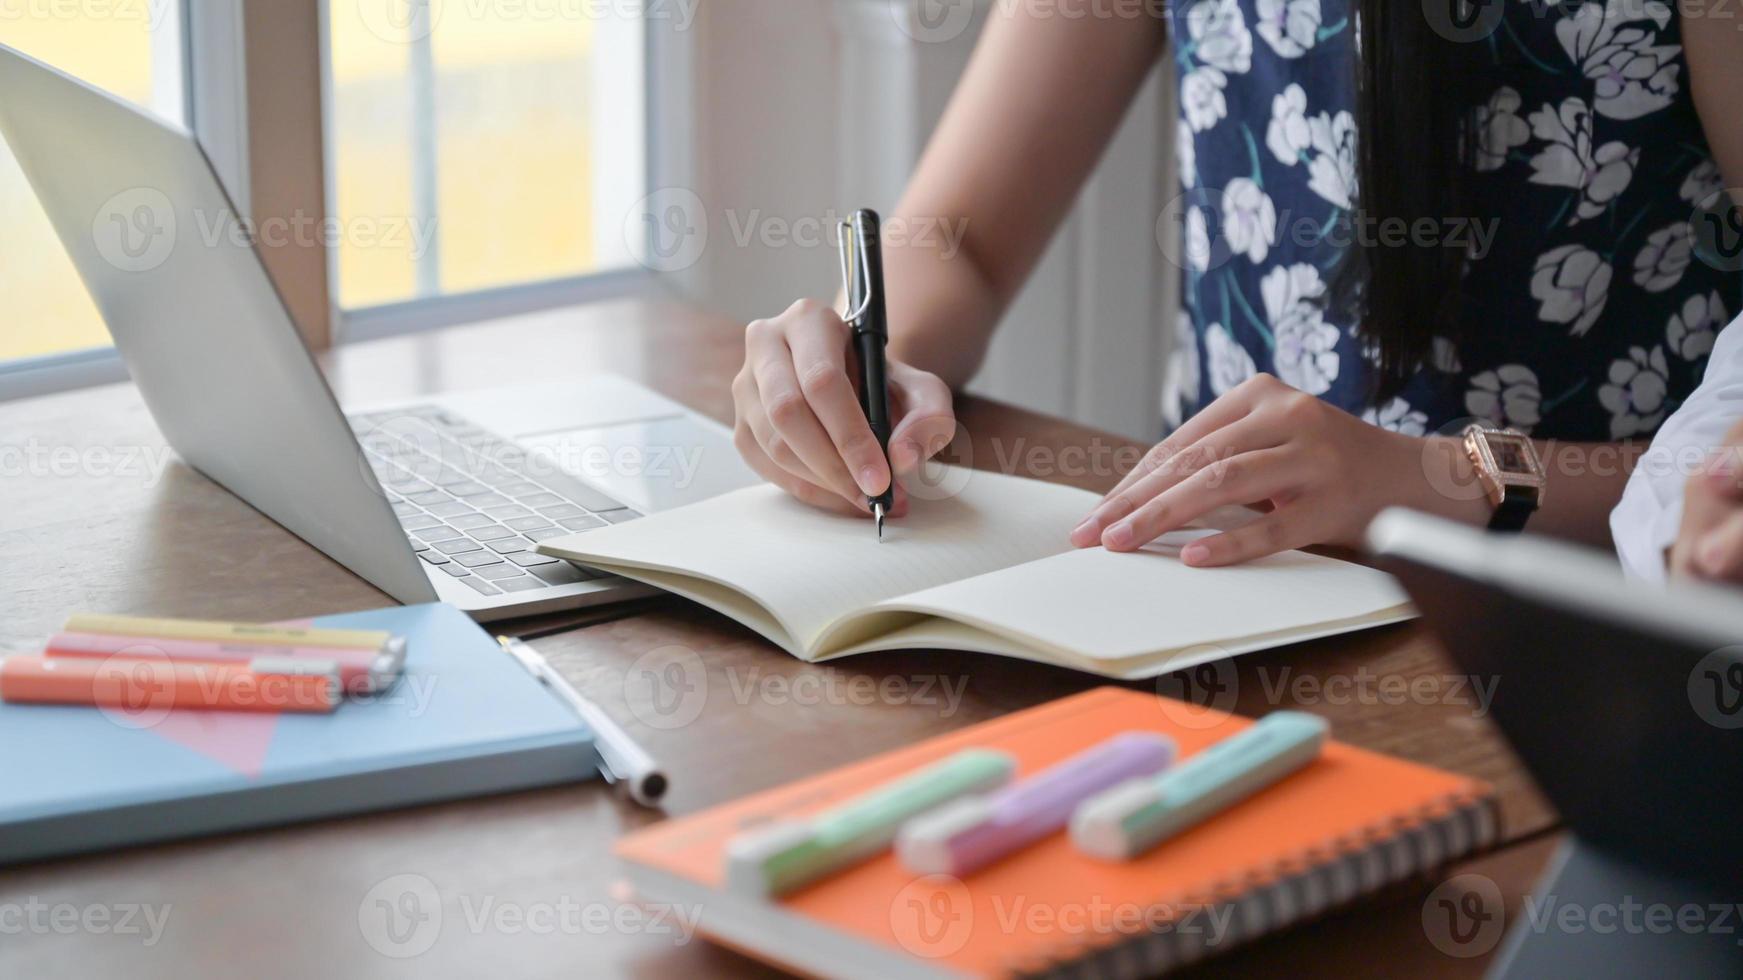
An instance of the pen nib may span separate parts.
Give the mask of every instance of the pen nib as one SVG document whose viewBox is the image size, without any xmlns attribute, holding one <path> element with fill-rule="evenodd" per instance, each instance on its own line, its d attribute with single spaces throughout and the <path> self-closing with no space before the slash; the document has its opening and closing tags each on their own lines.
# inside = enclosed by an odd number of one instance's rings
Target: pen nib
<svg viewBox="0 0 1743 980">
<path fill-rule="evenodd" d="M 873 510 L 876 522 L 877 535 L 880 542 L 883 540 L 883 536 L 885 519 L 885 513 L 881 503 L 873 503 Z"/>
</svg>

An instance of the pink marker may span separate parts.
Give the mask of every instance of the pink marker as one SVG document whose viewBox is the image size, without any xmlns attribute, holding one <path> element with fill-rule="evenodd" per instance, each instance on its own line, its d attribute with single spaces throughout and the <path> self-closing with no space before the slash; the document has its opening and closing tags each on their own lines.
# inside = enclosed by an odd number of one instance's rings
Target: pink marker
<svg viewBox="0 0 1743 980">
<path fill-rule="evenodd" d="M 1127 780 L 1161 773 L 1171 764 L 1176 748 L 1173 740 L 1160 734 L 1134 731 L 1120 734 L 996 793 L 962 799 L 908 821 L 899 833 L 894 849 L 904 865 L 916 873 L 964 876 L 1065 827 L 1079 803 Z"/>
<path fill-rule="evenodd" d="M 158 637 L 139 637 L 96 633 L 64 632 L 51 636 L 44 651 L 44 657 L 111 658 L 161 658 L 173 663 L 227 665 L 248 664 L 262 658 L 320 661 L 338 665 L 343 691 L 354 695 L 377 693 L 392 685 L 402 671 L 406 652 L 404 638 L 394 637 L 383 647 L 306 647 Z"/>
</svg>

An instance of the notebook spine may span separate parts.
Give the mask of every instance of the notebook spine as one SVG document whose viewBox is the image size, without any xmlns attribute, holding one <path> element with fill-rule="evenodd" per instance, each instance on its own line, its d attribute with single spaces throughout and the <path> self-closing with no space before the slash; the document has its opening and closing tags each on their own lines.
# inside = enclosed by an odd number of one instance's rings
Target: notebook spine
<svg viewBox="0 0 1743 980">
<path fill-rule="evenodd" d="M 1238 946 L 1487 849 L 1497 838 L 1499 819 L 1495 800 L 1491 795 L 1454 794 L 1409 815 L 1314 848 L 1244 878 L 1216 883 L 1204 891 L 1158 909 L 1141 931 L 1118 933 L 1053 948 L 1042 956 L 1008 964 L 1008 974 L 1020 977 L 1068 977 L 1080 980 L 1122 980 L 1156 976 Z"/>
</svg>

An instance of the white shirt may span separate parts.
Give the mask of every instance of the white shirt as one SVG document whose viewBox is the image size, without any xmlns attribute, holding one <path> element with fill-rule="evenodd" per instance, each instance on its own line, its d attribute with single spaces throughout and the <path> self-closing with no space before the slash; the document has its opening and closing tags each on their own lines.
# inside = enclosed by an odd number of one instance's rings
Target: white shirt
<svg viewBox="0 0 1743 980">
<path fill-rule="evenodd" d="M 1725 433 L 1743 417 L 1743 326 L 1743 315 L 1719 332 L 1700 386 L 1662 425 L 1628 480 L 1622 499 L 1610 516 L 1611 530 L 1620 561 L 1629 576 L 1662 582 L 1666 577 L 1665 551 L 1674 544 L 1680 526 L 1685 482 L 1722 443 Z"/>
</svg>

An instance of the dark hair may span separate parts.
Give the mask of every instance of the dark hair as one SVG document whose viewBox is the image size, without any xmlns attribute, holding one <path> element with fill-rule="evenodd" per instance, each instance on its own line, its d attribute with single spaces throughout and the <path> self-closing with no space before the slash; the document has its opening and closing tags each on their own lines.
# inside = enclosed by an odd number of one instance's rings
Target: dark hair
<svg viewBox="0 0 1743 980">
<path fill-rule="evenodd" d="M 1358 197 L 1350 220 L 1414 224 L 1419 219 L 1474 218 L 1469 181 L 1477 134 L 1465 132 L 1483 65 L 1475 56 L 1484 44 L 1453 41 L 1429 21 L 1426 4 L 1405 0 L 1357 0 L 1360 50 L 1356 72 Z M 1451 236 L 1435 236 L 1439 244 L 1423 244 L 1407 234 L 1404 245 L 1382 245 L 1374 234 L 1355 234 L 1329 290 L 1332 304 L 1356 322 L 1356 335 L 1376 364 L 1372 397 L 1378 402 L 1389 398 L 1429 360 L 1435 336 L 1457 340 L 1460 288 L 1468 257 L 1463 247 L 1445 244 Z M 1473 0 L 1436 0 L 1465 6 Z"/>
</svg>

